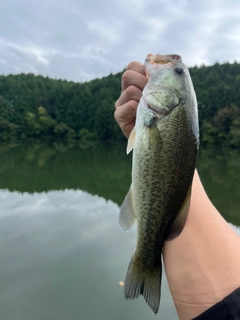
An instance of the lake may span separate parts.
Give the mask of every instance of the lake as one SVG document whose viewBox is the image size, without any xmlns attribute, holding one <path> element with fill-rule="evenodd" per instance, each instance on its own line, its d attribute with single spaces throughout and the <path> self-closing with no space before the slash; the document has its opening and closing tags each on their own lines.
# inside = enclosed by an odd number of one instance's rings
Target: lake
<svg viewBox="0 0 240 320">
<path fill-rule="evenodd" d="M 136 227 L 125 233 L 118 224 L 119 208 L 129 188 L 131 169 L 131 156 L 127 156 L 125 152 L 126 144 L 102 144 L 88 145 L 81 143 L 63 142 L 42 143 L 36 141 L 23 144 L 0 144 L 0 311 L 0 320 L 75 320 L 79 319 L 90 320 L 102 319 L 106 320 L 153 319 L 150 310 L 141 297 L 134 301 L 126 301 L 123 296 L 123 289 L 118 283 L 124 280 L 129 261 L 136 243 Z M 198 170 L 210 198 L 228 222 L 232 223 L 238 232 L 240 224 L 239 208 L 240 204 L 240 150 L 201 150 L 198 162 Z M 178 319 L 170 295 L 165 274 L 162 285 L 162 298 L 158 317 L 162 319 Z"/>
</svg>

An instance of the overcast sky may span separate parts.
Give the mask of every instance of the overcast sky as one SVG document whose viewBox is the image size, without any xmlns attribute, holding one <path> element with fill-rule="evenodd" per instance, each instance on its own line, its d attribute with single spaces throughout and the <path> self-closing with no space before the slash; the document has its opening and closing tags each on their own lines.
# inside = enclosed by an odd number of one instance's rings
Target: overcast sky
<svg viewBox="0 0 240 320">
<path fill-rule="evenodd" d="M 209 65 L 217 62 L 240 61 L 240 0 L 105 0 L 0 0 L 0 74 L 27 72 L 45 75 L 51 77 L 83 82 L 93 78 L 100 77 L 120 71 L 132 60 L 137 60 L 143 62 L 148 53 L 176 53 L 182 55 L 184 61 L 189 66 L 204 64 Z"/>
</svg>

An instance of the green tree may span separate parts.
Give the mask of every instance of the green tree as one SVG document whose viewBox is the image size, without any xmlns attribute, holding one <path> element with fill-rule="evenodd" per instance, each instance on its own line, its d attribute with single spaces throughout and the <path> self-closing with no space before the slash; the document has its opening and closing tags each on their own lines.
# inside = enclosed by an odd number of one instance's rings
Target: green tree
<svg viewBox="0 0 240 320">
<path fill-rule="evenodd" d="M 240 116 L 237 117 L 237 118 L 233 120 L 232 124 L 230 125 L 230 129 L 229 136 L 231 145 L 235 147 L 240 147 Z"/>
<path fill-rule="evenodd" d="M 38 120 L 39 124 L 41 127 L 41 129 L 44 134 L 44 135 L 48 135 L 52 133 L 56 125 L 56 121 L 49 116 L 47 111 L 46 110 L 46 109 L 41 106 L 39 107 L 38 108 Z"/>
</svg>

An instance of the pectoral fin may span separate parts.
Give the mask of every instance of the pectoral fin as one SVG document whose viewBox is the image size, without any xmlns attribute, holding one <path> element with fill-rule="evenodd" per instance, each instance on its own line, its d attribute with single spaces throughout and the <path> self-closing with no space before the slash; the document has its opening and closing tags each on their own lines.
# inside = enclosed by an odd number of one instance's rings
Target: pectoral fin
<svg viewBox="0 0 240 320">
<path fill-rule="evenodd" d="M 132 151 L 134 147 L 135 135 L 135 127 L 134 127 L 131 132 L 128 140 L 127 149 L 126 151 L 128 155 L 131 151 Z"/>
<path fill-rule="evenodd" d="M 171 227 L 168 235 L 166 239 L 164 240 L 172 240 L 178 236 L 182 231 L 184 227 L 185 223 L 187 219 L 188 214 L 190 205 L 191 191 L 191 187 L 193 186 L 190 186 L 190 187 L 187 194 L 179 213 L 173 223 Z"/>
<path fill-rule="evenodd" d="M 130 229 L 133 225 L 135 221 L 136 217 L 134 212 L 133 201 L 133 197 L 132 186 L 131 186 L 129 191 L 124 200 L 122 205 L 120 209 L 119 219 L 119 223 L 120 225 L 125 231 Z"/>
</svg>

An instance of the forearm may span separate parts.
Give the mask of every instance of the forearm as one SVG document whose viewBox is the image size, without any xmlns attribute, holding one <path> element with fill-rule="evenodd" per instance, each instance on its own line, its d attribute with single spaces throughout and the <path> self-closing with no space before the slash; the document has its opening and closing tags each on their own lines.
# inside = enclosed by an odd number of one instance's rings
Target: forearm
<svg viewBox="0 0 240 320">
<path fill-rule="evenodd" d="M 198 315 L 223 298 L 236 288 L 240 286 L 240 238 L 232 229 L 217 211 L 208 198 L 203 188 L 197 173 L 195 172 L 193 183 L 190 209 L 188 218 L 184 229 L 178 238 L 165 242 L 163 255 L 166 272 L 170 288 L 180 319 L 191 319 Z"/>
<path fill-rule="evenodd" d="M 173 240 L 165 242 L 163 254 L 165 267 L 168 280 L 172 294 L 180 319 L 191 319 L 198 315 L 223 298 L 240 285 L 240 238 L 230 227 L 213 206 L 209 200 L 202 186 L 197 173 L 195 173 L 193 184 L 190 211 L 186 224 L 180 236 Z M 142 64 L 138 62 L 131 62 L 128 67 L 122 78 L 122 92 L 115 105 L 116 109 L 114 117 L 127 137 L 134 126 L 137 106 L 142 94 L 142 91 L 147 81 Z"/>
</svg>

